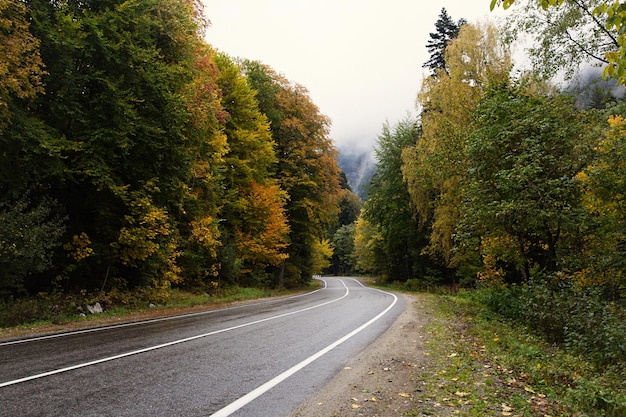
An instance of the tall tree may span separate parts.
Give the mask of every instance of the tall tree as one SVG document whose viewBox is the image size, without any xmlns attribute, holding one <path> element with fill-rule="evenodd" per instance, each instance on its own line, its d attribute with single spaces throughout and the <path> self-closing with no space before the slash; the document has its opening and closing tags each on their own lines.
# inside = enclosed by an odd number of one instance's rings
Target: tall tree
<svg viewBox="0 0 626 417">
<path fill-rule="evenodd" d="M 474 230 L 481 239 L 484 259 L 490 262 L 485 268 L 488 275 L 493 279 L 500 273 L 503 281 L 528 280 L 531 269 L 552 273 L 564 267 L 558 264 L 565 259 L 566 240 L 575 241 L 582 221 L 581 192 L 575 178 L 591 160 L 594 146 L 600 134 L 597 113 L 576 110 L 572 99 L 561 96 L 546 97 L 526 95 L 516 88 L 500 87 L 490 92 L 477 107 L 475 128 L 468 141 L 467 147 L 469 180 L 466 189 L 462 217 L 462 230 Z"/>
<path fill-rule="evenodd" d="M 273 176 L 277 159 L 275 151 L 275 145 L 266 116 L 260 111 L 254 91 L 238 65 L 226 55 L 220 54 L 216 58 L 220 73 L 217 81 L 221 90 L 223 107 L 227 114 L 225 121 L 224 130 L 228 140 L 228 150 L 223 158 L 220 184 L 222 207 L 220 212 L 223 245 L 222 256 L 222 278 L 231 282 L 237 282 L 241 275 L 259 275 L 265 266 L 276 266 L 288 257 L 286 253 L 288 228 L 284 208 L 286 195 L 278 186 Z M 244 276 L 247 285 L 256 284 Z"/>
<path fill-rule="evenodd" d="M 111 1 L 79 1 L 55 2 L 32 0 L 27 2 L 31 12 L 31 31 L 41 42 L 41 55 L 49 74 L 44 78 L 46 93 L 37 99 L 36 113 L 57 140 L 55 149 L 65 166 L 64 179 L 55 183 L 50 192 L 63 199 L 68 216 L 68 239 L 86 234 L 94 254 L 66 272 L 71 285 L 83 287 L 99 286 L 110 275 L 125 278 L 130 285 L 154 284 L 163 288 L 180 279 L 180 269 L 177 265 L 179 232 L 177 222 L 184 215 L 183 206 L 191 173 L 193 148 L 185 134 L 191 123 L 184 94 L 194 75 L 194 55 L 200 42 L 198 21 L 192 4 L 185 0 Z"/>
<path fill-rule="evenodd" d="M 260 109 L 269 119 L 273 138 L 276 142 L 276 149 L 278 160 L 276 176 L 282 189 L 289 195 L 286 206 L 290 229 L 289 257 L 283 265 L 278 275 L 278 285 L 298 285 L 308 282 L 314 273 L 320 273 L 319 266 L 324 264 L 319 256 L 328 254 L 328 231 L 336 219 L 341 192 L 340 185 L 340 172 L 336 159 L 337 153 L 329 136 L 329 119 L 323 115 L 311 100 L 306 89 L 301 86 L 290 82 L 267 67 L 257 62 L 244 62 L 244 70 L 257 94 Z"/>
<path fill-rule="evenodd" d="M 447 72 L 447 66 L 445 58 L 445 52 L 449 42 L 457 37 L 461 26 L 467 23 L 464 18 L 456 22 L 449 16 L 445 8 L 442 8 L 435 25 L 436 32 L 431 32 L 429 35 L 430 38 L 426 45 L 431 58 L 423 64 L 423 68 L 429 68 L 432 76 L 436 76 L 438 70 L 443 70 Z"/>
<path fill-rule="evenodd" d="M 408 184 L 411 201 L 421 224 L 430 227 L 429 253 L 450 266 L 458 266 L 459 260 L 455 258 L 453 237 L 460 213 L 464 183 L 468 166 L 465 149 L 472 122 L 471 113 L 491 84 L 506 82 L 509 73 L 510 57 L 507 49 L 499 40 L 499 34 L 494 26 L 478 26 L 467 24 L 460 29 L 458 38 L 451 42 L 446 51 L 446 61 L 449 66 L 449 74 L 442 70 L 438 71 L 439 76 L 425 78 L 417 100 L 421 107 L 422 136 L 415 146 L 404 149 L 402 172 Z"/>
<path fill-rule="evenodd" d="M 626 120 L 623 116 L 615 115 L 609 118 L 609 129 L 604 132 L 596 149 L 598 158 L 587 166 L 577 177 L 584 190 L 584 206 L 592 221 L 586 246 L 579 257 L 583 266 L 574 276 L 578 284 L 584 286 L 605 286 L 612 298 L 617 296 L 626 297 L 626 184 L 624 180 L 626 176 Z"/>
<path fill-rule="evenodd" d="M 222 94 L 217 82 L 220 70 L 215 62 L 215 52 L 206 44 L 198 45 L 194 56 L 192 82 L 187 85 L 184 92 L 187 112 L 190 117 L 190 123 L 185 130 L 191 163 L 185 196 L 183 202 L 183 213 L 178 223 L 178 228 L 181 235 L 181 251 L 180 264 L 183 269 L 186 286 L 201 288 L 207 285 L 211 286 L 219 272 L 220 261 L 218 257 L 218 251 L 222 244 L 219 226 L 219 210 L 223 203 L 219 190 L 224 157 L 228 149 L 227 137 L 224 131 L 227 113 L 222 106 Z"/>
<path fill-rule="evenodd" d="M 385 255 L 385 265 L 383 275 L 389 279 L 403 281 L 425 275 L 430 263 L 421 254 L 423 249 L 427 242 L 424 232 L 419 230 L 419 225 L 412 213 L 410 199 L 407 185 L 402 176 L 402 153 L 404 149 L 413 146 L 418 142 L 421 131 L 416 121 L 409 118 L 405 118 L 392 128 L 387 124 L 383 125 L 383 130 L 378 139 L 376 148 L 377 168 L 368 188 L 368 198 L 364 204 L 363 217 L 371 226 L 376 228 L 383 241 L 382 247 Z"/>
</svg>

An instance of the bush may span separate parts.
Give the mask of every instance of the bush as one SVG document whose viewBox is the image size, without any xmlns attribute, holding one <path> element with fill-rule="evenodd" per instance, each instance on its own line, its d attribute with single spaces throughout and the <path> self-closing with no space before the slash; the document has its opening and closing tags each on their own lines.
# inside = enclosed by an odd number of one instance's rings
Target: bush
<svg viewBox="0 0 626 417">
<path fill-rule="evenodd" d="M 583 355 L 599 367 L 610 366 L 626 367 L 626 316 L 623 305 L 608 301 L 602 296 L 601 289 L 580 289 L 567 282 L 544 281 L 533 281 L 524 286 L 494 287 L 480 290 L 478 298 L 489 309 L 503 316 L 523 324 L 541 334 L 550 342 L 563 346 L 573 354 Z"/>
</svg>

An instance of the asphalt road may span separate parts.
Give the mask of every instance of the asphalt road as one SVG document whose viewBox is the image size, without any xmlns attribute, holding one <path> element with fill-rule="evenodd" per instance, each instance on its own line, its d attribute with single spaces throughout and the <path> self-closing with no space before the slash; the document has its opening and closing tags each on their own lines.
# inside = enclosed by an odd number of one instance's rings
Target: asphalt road
<svg viewBox="0 0 626 417">
<path fill-rule="evenodd" d="M 307 294 L 263 301 L 200 313 L 37 338 L 0 342 L 0 416 L 192 416 L 223 417 L 227 416 L 274 417 L 284 416 L 320 388 L 343 367 L 347 360 L 365 348 L 391 325 L 404 307 L 403 300 L 389 293 L 365 287 L 352 278 L 323 278 L 324 288 Z"/>
</svg>

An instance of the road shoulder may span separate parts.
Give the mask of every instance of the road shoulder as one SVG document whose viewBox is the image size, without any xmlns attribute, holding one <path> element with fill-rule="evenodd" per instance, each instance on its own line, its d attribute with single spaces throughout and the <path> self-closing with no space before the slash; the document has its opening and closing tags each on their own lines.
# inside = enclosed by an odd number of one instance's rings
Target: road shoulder
<svg viewBox="0 0 626 417">
<path fill-rule="evenodd" d="M 426 337 L 424 327 L 431 321 L 431 314 L 419 301 L 419 296 L 402 294 L 407 300 L 406 307 L 389 329 L 358 355 L 347 362 L 344 367 L 325 387 L 294 410 L 289 417 L 323 417 L 340 416 L 344 417 L 359 416 L 399 416 L 412 409 L 419 393 L 417 381 L 419 373 L 425 369 L 429 360 L 424 344 Z"/>
</svg>

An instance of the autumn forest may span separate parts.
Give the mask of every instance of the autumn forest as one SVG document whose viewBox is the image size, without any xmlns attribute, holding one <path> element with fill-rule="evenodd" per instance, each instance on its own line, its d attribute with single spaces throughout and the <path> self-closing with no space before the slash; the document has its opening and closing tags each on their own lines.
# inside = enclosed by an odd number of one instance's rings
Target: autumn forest
<svg viewBox="0 0 626 417">
<path fill-rule="evenodd" d="M 412 291 L 437 286 L 483 289 L 484 303 L 493 311 L 536 328 L 550 341 L 567 344 L 576 352 L 592 355 L 597 365 L 623 363 L 626 355 L 624 304 L 626 293 L 626 104 L 621 89 L 626 63 L 619 2 L 589 1 L 528 1 L 511 13 L 504 30 L 491 24 L 454 20 L 443 9 L 426 46 L 431 56 L 417 99 L 418 116 L 382 128 L 375 150 L 377 166 L 361 200 L 350 188 L 329 133 L 330 121 L 312 101 L 306 89 L 263 63 L 225 55 L 202 40 L 209 23 L 200 2 L 185 0 L 72 1 L 12 0 L 0 2 L 0 303 L 3 307 L 32 299 L 75 300 L 80 297 L 110 305 L 129 303 L 135 296 L 161 304 L 172 290 L 212 293 L 226 288 L 303 288 L 315 274 L 362 274 Z M 529 69 L 517 70 L 512 62 L 510 41 L 527 34 L 538 40 L 528 53 Z M 605 66 L 605 77 L 584 85 L 576 82 L 581 66 Z M 603 320 L 589 323 L 589 314 Z"/>
</svg>

